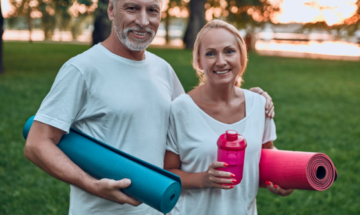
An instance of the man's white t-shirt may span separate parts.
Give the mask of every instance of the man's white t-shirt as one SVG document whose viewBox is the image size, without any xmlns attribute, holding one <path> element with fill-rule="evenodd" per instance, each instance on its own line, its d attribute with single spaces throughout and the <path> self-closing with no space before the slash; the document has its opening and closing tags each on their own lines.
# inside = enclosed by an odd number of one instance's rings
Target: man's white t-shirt
<svg viewBox="0 0 360 215">
<path fill-rule="evenodd" d="M 159 167 L 163 168 L 164 155 L 166 148 L 166 137 L 168 126 L 171 101 L 184 92 L 183 88 L 170 65 L 164 60 L 149 52 L 145 51 L 145 59 L 141 61 L 130 60 L 119 56 L 112 53 L 99 43 L 88 50 L 65 63 L 58 73 L 50 91 L 43 101 L 36 115 L 35 120 L 55 127 L 67 132 L 73 127 L 105 143 Z M 69 214 L 73 215 L 84 214 L 114 215 L 119 214 L 149 215 L 161 213 L 144 204 L 137 207 L 125 204 L 120 205 L 92 195 L 77 187 L 71 185 Z"/>
<path fill-rule="evenodd" d="M 171 215 L 183 215 L 187 214 L 206 215 L 219 215 L 223 214 L 242 215 L 257 215 L 256 202 L 255 198 L 258 192 L 259 176 L 259 166 L 262 144 L 276 139 L 276 128 L 273 120 L 265 117 L 265 106 L 266 102 L 264 97 L 244 89 L 246 108 L 246 117 L 238 122 L 231 124 L 226 124 L 218 121 L 211 117 L 196 105 L 189 95 L 184 94 L 175 99 L 171 105 L 170 120 L 167 144 L 167 150 L 174 152 L 180 156 L 181 164 L 180 170 L 191 173 L 195 173 L 207 171 L 210 164 L 217 161 L 217 141 L 220 136 L 228 130 L 235 130 L 240 134 L 244 136 L 248 144 L 246 150 L 243 177 L 241 183 L 234 186 L 232 190 L 227 190 L 215 188 L 199 189 L 183 189 L 177 204 L 171 212 Z"/>
</svg>

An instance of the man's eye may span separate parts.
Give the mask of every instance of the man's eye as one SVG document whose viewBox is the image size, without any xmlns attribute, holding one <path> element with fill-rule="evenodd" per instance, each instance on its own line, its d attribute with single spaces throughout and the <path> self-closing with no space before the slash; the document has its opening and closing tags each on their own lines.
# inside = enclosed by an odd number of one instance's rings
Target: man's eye
<svg viewBox="0 0 360 215">
<path fill-rule="evenodd" d="M 156 9 L 150 9 L 148 10 L 152 13 L 158 13 L 158 10 Z"/>
<path fill-rule="evenodd" d="M 135 10 L 135 7 L 128 7 L 128 10 Z"/>
</svg>

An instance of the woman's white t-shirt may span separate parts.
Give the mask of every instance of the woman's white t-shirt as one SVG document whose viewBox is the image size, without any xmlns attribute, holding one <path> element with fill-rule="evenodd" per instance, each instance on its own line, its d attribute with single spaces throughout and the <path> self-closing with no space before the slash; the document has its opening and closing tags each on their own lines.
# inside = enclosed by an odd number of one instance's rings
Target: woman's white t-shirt
<svg viewBox="0 0 360 215">
<path fill-rule="evenodd" d="M 186 214 L 207 215 L 238 214 L 244 215 L 248 214 L 252 215 L 257 213 L 255 198 L 258 192 L 259 176 L 259 163 L 261 152 L 262 144 L 276 139 L 276 128 L 273 120 L 265 117 L 265 106 L 266 102 L 264 97 L 244 89 L 246 108 L 246 117 L 236 123 L 230 124 L 226 124 L 218 121 L 211 117 L 199 108 L 194 102 L 189 95 L 185 94 L 180 96 L 172 102 L 170 116 L 170 124 L 168 132 L 167 149 L 179 155 L 181 162 L 181 170 L 186 172 L 193 173 L 203 172 L 207 170 L 209 165 L 217 160 L 217 138 L 227 130 L 235 130 L 240 134 L 244 136 L 248 145 L 246 149 L 243 178 L 240 184 L 236 185 L 231 190 L 227 190 L 215 188 L 183 190 L 177 204 L 170 215 Z"/>
</svg>

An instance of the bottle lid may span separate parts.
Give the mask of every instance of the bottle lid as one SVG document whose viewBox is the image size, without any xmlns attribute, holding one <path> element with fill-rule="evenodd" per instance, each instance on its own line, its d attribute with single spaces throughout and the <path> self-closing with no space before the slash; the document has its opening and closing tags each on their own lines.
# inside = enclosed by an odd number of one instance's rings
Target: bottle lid
<svg viewBox="0 0 360 215">
<path fill-rule="evenodd" d="M 237 131 L 233 130 L 227 130 L 225 134 L 225 137 L 227 141 L 234 141 L 238 139 L 238 135 Z"/>
<path fill-rule="evenodd" d="M 247 144 L 246 140 L 245 139 L 242 135 L 238 134 L 237 131 L 233 130 L 227 130 L 225 133 L 220 136 L 217 142 L 218 147 L 223 149 L 230 150 L 242 150 L 246 148 Z"/>
</svg>

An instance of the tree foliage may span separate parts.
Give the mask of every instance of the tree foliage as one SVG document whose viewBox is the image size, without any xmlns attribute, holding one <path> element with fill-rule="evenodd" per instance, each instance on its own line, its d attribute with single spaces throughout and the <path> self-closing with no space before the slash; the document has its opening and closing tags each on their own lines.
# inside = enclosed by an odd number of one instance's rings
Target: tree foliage
<svg viewBox="0 0 360 215">
<path fill-rule="evenodd" d="M 196 38 L 196 35 L 205 24 L 206 20 L 215 19 L 222 19 L 230 22 L 239 28 L 244 28 L 251 32 L 256 27 L 260 27 L 267 22 L 271 22 L 271 17 L 275 12 L 279 11 L 279 5 L 270 4 L 269 0 L 191 0 L 186 3 L 181 0 L 173 0 L 169 3 L 172 7 L 176 6 L 187 7 L 189 11 L 189 16 L 187 28 L 184 35 L 183 40 L 186 48 L 192 48 Z"/>
<path fill-rule="evenodd" d="M 304 24 L 302 30 L 304 31 L 323 30 L 324 30 L 331 34 L 335 34 L 336 37 L 342 37 L 353 36 L 356 31 L 360 29 L 360 0 L 358 0 L 356 4 L 357 4 L 357 10 L 355 14 L 349 18 L 344 20 L 343 22 L 339 24 L 329 25 L 324 21 L 312 23 L 308 23 Z"/>
<path fill-rule="evenodd" d="M 26 17 L 28 22 L 29 30 L 31 33 L 32 25 L 32 21 L 33 17 L 41 17 L 41 25 L 44 32 L 44 36 L 47 41 L 52 38 L 55 29 L 58 28 L 60 31 L 71 30 L 72 27 L 78 23 L 74 20 L 77 19 L 83 20 L 83 17 L 88 15 L 92 12 L 94 4 L 95 4 L 93 0 L 10 0 L 10 3 L 16 8 L 10 18 L 19 16 Z M 72 8 L 75 3 L 77 7 L 78 6 L 84 5 L 85 9 L 80 12 L 78 8 Z M 76 35 L 73 32 L 73 38 L 75 39 Z M 73 9 L 72 11 L 69 9 Z"/>
</svg>

